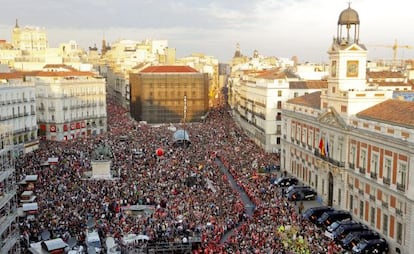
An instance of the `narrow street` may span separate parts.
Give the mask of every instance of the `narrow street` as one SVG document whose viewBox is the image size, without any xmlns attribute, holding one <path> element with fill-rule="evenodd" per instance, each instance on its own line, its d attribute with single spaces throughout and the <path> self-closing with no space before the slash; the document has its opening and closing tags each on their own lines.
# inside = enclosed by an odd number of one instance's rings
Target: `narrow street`
<svg viewBox="0 0 414 254">
<path fill-rule="evenodd" d="M 255 208 L 255 206 L 246 193 L 236 182 L 235 180 L 226 167 L 222 164 L 221 160 L 217 158 L 216 162 L 220 167 L 221 171 L 225 174 L 232 188 L 238 192 L 241 198 L 245 208 L 245 210 L 248 216 L 252 216 Z M 235 227 L 224 234 L 220 242 L 223 243 L 233 234 L 234 230 L 238 228 L 239 227 Z"/>
</svg>

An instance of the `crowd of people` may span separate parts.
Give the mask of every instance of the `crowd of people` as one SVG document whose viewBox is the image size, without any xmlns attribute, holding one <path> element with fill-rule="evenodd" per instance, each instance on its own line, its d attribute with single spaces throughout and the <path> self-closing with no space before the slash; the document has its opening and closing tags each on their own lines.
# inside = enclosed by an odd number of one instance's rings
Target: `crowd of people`
<svg viewBox="0 0 414 254">
<path fill-rule="evenodd" d="M 39 149 L 24 156 L 16 162 L 16 171 L 21 179 L 26 175 L 38 174 L 35 192 L 39 208 L 35 219 L 22 218 L 20 228 L 22 235 L 31 242 L 42 241 L 42 232 L 49 231 L 51 238 L 62 237 L 65 241 L 74 237 L 79 245 L 84 245 L 88 229 L 96 229 L 102 238 L 112 236 L 120 246 L 132 248 L 146 247 L 143 241 L 127 247 L 122 239 L 129 234 L 145 235 L 153 242 L 185 243 L 192 239 L 199 239 L 199 244 L 193 249 L 193 253 L 326 253 L 338 247 L 322 236 L 319 229 L 301 219 L 296 206 L 286 200 L 271 182 L 272 174 L 258 174 L 258 169 L 279 163 L 278 155 L 266 153 L 254 144 L 234 122 L 231 115 L 224 107 L 211 110 L 204 122 L 186 124 L 185 129 L 190 135 L 191 145 L 187 147 L 173 146 L 172 124 L 154 126 L 134 121 L 126 110 L 108 99 L 108 132 L 95 136 L 62 142 L 41 141 Z M 112 154 L 113 179 L 90 179 L 87 173 L 92 171 L 93 152 L 100 146 L 110 147 Z M 216 160 L 220 160 L 255 205 L 254 215 L 247 216 L 240 194 L 230 184 Z M 151 212 L 144 215 L 133 215 L 127 212 L 132 205 L 141 205 L 150 207 Z M 49 157 L 59 158 L 57 164 L 44 166 Z M 155 152 L 159 148 L 163 150 L 163 155 Z M 173 129 L 184 127 L 178 124 Z"/>
</svg>

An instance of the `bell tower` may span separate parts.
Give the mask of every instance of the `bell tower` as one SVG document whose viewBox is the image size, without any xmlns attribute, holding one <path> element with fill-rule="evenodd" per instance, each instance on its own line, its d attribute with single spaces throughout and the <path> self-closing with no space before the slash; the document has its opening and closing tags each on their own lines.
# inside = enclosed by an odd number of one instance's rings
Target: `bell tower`
<svg viewBox="0 0 414 254">
<path fill-rule="evenodd" d="M 336 37 L 334 37 L 332 43 L 327 52 L 329 56 L 330 73 L 328 79 L 328 90 L 321 95 L 321 107 L 327 109 L 333 109 L 345 118 L 355 113 L 358 109 L 355 103 L 355 98 L 357 91 L 364 91 L 367 89 L 366 74 L 367 50 L 365 46 L 361 44 L 359 39 L 360 21 L 358 13 L 349 6 L 341 12 L 337 24 L 337 30 Z"/>
</svg>

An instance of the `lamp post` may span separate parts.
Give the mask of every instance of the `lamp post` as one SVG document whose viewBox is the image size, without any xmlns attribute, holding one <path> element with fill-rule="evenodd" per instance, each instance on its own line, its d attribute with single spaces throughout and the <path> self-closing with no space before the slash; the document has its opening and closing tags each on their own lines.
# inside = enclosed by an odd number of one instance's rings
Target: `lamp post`
<svg viewBox="0 0 414 254">
<path fill-rule="evenodd" d="M 183 124 L 184 122 L 183 130 L 184 128 L 183 137 L 184 135 L 183 139 L 185 140 L 182 141 L 183 145 L 183 147 L 185 146 L 184 143 L 185 143 L 186 133 L 186 125 L 187 109 L 187 97 L 185 93 L 184 95 L 183 112 Z"/>
</svg>

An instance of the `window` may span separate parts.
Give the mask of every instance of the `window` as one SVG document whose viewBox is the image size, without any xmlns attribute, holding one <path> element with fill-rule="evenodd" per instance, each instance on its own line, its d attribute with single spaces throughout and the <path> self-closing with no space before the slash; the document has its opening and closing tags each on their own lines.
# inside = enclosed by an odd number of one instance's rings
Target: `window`
<svg viewBox="0 0 414 254">
<path fill-rule="evenodd" d="M 341 195 L 341 189 L 338 189 L 338 206 L 341 206 L 341 197 L 342 193 Z"/>
<path fill-rule="evenodd" d="M 278 90 L 278 97 L 281 97 L 282 95 L 282 91 L 280 90 Z"/>
<path fill-rule="evenodd" d="M 291 136 L 293 140 L 296 136 L 296 127 L 293 123 L 291 126 Z"/>
<path fill-rule="evenodd" d="M 276 125 L 276 134 L 279 135 L 281 134 L 281 125 Z"/>
<path fill-rule="evenodd" d="M 375 216 L 376 212 L 375 214 L 376 209 L 375 207 L 371 207 L 370 210 L 371 210 L 370 215 L 370 222 L 372 227 L 376 226 L 375 225 Z"/>
<path fill-rule="evenodd" d="M 294 92 L 294 98 L 298 97 L 299 96 L 298 92 Z"/>
<path fill-rule="evenodd" d="M 281 120 L 281 112 L 277 112 L 276 120 L 279 121 Z"/>
<path fill-rule="evenodd" d="M 300 138 L 301 132 L 301 127 L 299 126 L 297 126 L 296 137 L 297 140 L 300 140 L 301 136 Z"/>
<path fill-rule="evenodd" d="M 399 165 L 398 169 L 398 173 L 397 184 L 399 184 L 403 187 L 407 186 L 406 185 L 406 180 L 407 174 L 406 170 L 407 166 L 405 162 L 400 162 Z"/>
<path fill-rule="evenodd" d="M 308 141 L 307 140 L 309 146 L 310 144 L 313 148 L 313 130 L 309 130 Z"/>
<path fill-rule="evenodd" d="M 277 136 L 276 143 L 278 144 L 282 143 L 279 141 L 281 140 L 279 136 L 278 138 Z"/>
<path fill-rule="evenodd" d="M 402 234 L 403 230 L 402 223 L 398 222 L 397 221 L 396 235 L 396 239 L 399 244 L 403 243 L 402 242 Z"/>
<path fill-rule="evenodd" d="M 277 109 L 281 109 L 282 107 L 282 103 L 283 102 L 279 101 L 277 103 Z"/>
<path fill-rule="evenodd" d="M 307 140 L 307 130 L 308 129 L 304 128 L 302 130 L 302 140 L 301 141 L 305 143 Z"/>
<path fill-rule="evenodd" d="M 353 195 L 350 195 L 349 200 L 349 208 L 352 214 L 353 207 L 354 209 L 354 203 L 353 205 L 354 201 L 353 203 L 354 199 L 353 201 Z"/>
<path fill-rule="evenodd" d="M 355 167 L 356 159 L 356 147 L 354 146 L 352 146 L 350 150 L 350 160 L 351 164 Z"/>
<path fill-rule="evenodd" d="M 367 151 L 364 149 L 361 150 L 360 161 L 360 168 L 366 169 L 366 157 Z"/>
<path fill-rule="evenodd" d="M 379 162 L 378 164 L 379 158 L 378 154 L 372 154 L 371 167 L 371 175 L 373 178 L 377 178 L 379 167 Z"/>
<path fill-rule="evenodd" d="M 362 220 L 363 219 L 364 209 L 364 202 L 362 199 L 360 202 L 359 212 L 359 216 Z"/>
<path fill-rule="evenodd" d="M 391 167 L 392 163 L 391 158 L 385 157 L 384 162 L 384 167 L 383 178 L 387 178 L 385 179 L 390 180 L 391 176 Z"/>
<path fill-rule="evenodd" d="M 386 236 L 388 236 L 388 216 L 387 214 L 383 214 L 383 234 Z"/>
</svg>

